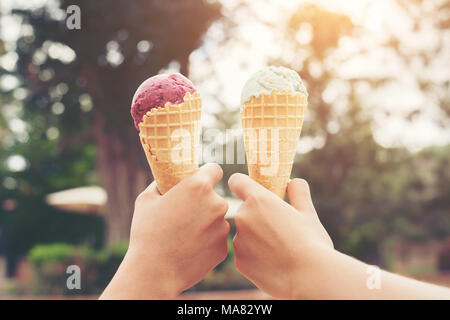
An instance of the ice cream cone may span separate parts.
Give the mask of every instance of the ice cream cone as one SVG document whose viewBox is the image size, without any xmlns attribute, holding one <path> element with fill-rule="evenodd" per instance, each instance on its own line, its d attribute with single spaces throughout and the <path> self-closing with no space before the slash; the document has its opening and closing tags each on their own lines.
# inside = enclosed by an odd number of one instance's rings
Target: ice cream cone
<svg viewBox="0 0 450 320">
<path fill-rule="evenodd" d="M 253 96 L 250 100 L 244 103 L 241 112 L 241 116 L 248 167 L 250 177 L 283 199 L 290 176 L 297 145 L 300 136 L 307 105 L 307 96 L 300 93 L 293 94 L 289 91 L 281 91 L 273 90 L 270 95 L 262 94 L 257 97 Z"/>
<path fill-rule="evenodd" d="M 184 178 L 192 174 L 198 167 L 201 108 L 201 98 L 198 92 L 191 94 L 188 92 L 184 97 L 184 102 L 179 104 L 166 103 L 165 107 L 153 108 L 145 114 L 139 124 L 140 135 L 140 140 L 159 190 L 163 194 L 165 193 Z"/>
</svg>

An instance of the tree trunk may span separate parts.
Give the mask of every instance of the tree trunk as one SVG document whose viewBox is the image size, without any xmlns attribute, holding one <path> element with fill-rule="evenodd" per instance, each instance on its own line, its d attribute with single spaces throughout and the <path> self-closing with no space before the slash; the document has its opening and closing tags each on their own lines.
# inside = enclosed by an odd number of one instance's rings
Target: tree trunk
<svg viewBox="0 0 450 320">
<path fill-rule="evenodd" d="M 135 143 L 131 143 L 125 138 L 129 135 L 122 135 L 120 131 L 111 129 L 101 111 L 95 113 L 94 134 L 98 150 L 97 167 L 101 182 L 107 193 L 108 199 L 105 214 L 107 226 L 107 240 L 108 244 L 124 241 L 128 240 L 135 200 L 137 195 L 142 192 L 152 179 L 150 168 L 143 165 L 144 153 L 140 145 L 138 134 L 131 124 L 129 129 L 135 131 L 130 133 L 131 136 L 135 135 Z"/>
</svg>

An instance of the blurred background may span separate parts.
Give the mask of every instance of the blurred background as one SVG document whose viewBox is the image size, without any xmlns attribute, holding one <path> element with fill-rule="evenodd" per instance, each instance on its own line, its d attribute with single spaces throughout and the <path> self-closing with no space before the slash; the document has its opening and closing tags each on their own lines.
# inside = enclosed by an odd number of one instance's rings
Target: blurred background
<svg viewBox="0 0 450 320">
<path fill-rule="evenodd" d="M 239 105 L 241 87 L 252 73 L 269 64 L 286 66 L 299 72 L 309 91 L 309 107 L 292 174 L 308 180 L 317 210 L 337 249 L 371 264 L 420 279 L 450 287 L 450 0 L 323 0 L 319 1 L 231 0 L 108 0 L 85 1 L 1 0 L 0 5 L 0 297 L 71 296 L 96 297 L 110 280 L 126 251 L 134 200 L 152 178 L 129 113 L 132 96 L 138 85 L 149 76 L 163 72 L 181 72 L 192 80 L 203 97 L 202 128 L 233 129 L 240 132 Z M 231 244 L 228 258 L 187 294 L 191 297 L 203 297 L 202 292 L 220 291 L 215 297 L 221 298 L 245 288 L 246 295 L 232 297 L 259 297 L 251 284 L 234 269 Z M 229 199 L 233 211 L 238 204 L 226 187 L 227 178 L 234 172 L 247 172 L 245 164 L 222 164 L 225 176 L 217 191 Z M 227 144 L 237 148 L 242 142 L 241 135 L 219 136 L 205 139 L 204 146 L 220 151 Z M 82 290 L 68 290 L 66 268 L 72 264 L 80 265 L 82 272 Z M 81 30 L 68 30 L 66 9 L 74 4 L 81 8 Z"/>
</svg>

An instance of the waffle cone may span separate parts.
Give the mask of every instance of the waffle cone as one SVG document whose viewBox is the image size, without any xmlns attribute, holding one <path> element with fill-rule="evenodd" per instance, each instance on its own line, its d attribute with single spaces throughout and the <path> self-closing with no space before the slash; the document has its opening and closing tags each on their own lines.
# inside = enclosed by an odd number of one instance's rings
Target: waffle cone
<svg viewBox="0 0 450 320">
<path fill-rule="evenodd" d="M 201 96 L 197 93 L 192 94 L 186 93 L 183 103 L 175 104 L 167 103 L 164 107 L 154 108 L 145 114 L 139 126 L 140 132 L 140 140 L 153 175 L 161 194 L 164 194 L 184 178 L 192 174 L 198 167 L 201 108 Z"/>
<path fill-rule="evenodd" d="M 258 97 L 253 97 L 242 106 L 241 117 L 249 175 L 253 179 L 283 199 L 285 195 L 286 189 L 291 173 L 298 140 L 300 136 L 307 105 L 307 97 L 299 93 L 293 94 L 288 91 L 280 92 L 275 90 L 269 95 L 262 94 Z"/>
</svg>

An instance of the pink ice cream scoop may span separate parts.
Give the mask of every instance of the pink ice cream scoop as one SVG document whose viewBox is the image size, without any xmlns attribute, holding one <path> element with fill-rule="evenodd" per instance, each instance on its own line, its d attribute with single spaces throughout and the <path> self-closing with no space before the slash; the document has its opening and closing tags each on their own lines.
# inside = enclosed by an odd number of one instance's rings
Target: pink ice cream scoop
<svg viewBox="0 0 450 320">
<path fill-rule="evenodd" d="M 134 122 L 135 127 L 139 130 L 139 123 L 141 122 L 144 115 L 153 108 L 164 107 L 167 102 L 174 104 L 182 103 L 186 92 L 193 93 L 197 91 L 191 81 L 179 73 L 169 74 L 157 75 L 149 78 L 142 83 L 138 88 L 135 93 L 132 101 L 131 112 Z"/>
</svg>

